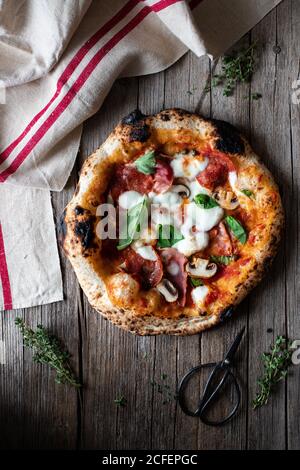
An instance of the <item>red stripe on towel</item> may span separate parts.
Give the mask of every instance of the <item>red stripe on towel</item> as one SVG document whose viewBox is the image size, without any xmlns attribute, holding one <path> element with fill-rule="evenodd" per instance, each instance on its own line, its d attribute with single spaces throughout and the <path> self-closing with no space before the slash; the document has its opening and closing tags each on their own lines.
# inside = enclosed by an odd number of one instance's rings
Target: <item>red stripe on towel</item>
<svg viewBox="0 0 300 470">
<path fill-rule="evenodd" d="M 139 2 L 139 0 L 129 0 L 119 12 L 115 15 L 96 32 L 77 52 L 67 66 L 58 80 L 55 93 L 47 104 L 37 113 L 19 136 L 5 149 L 0 154 L 0 164 L 4 162 L 8 158 L 11 153 L 30 131 L 31 129 L 36 123 L 45 113 L 50 106 L 59 95 L 62 89 L 87 54 L 98 41 L 122 20 Z"/>
<path fill-rule="evenodd" d="M 12 309 L 12 299 L 10 282 L 7 265 L 5 250 L 3 235 L 1 223 L 0 224 L 0 277 L 2 284 L 4 307 L 5 310 L 9 310 Z"/>
</svg>

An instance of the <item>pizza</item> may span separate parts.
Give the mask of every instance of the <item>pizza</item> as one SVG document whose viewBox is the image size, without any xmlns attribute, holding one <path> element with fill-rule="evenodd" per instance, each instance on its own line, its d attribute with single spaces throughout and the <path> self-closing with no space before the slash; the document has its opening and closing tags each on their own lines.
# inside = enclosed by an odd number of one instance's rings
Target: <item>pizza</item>
<svg viewBox="0 0 300 470">
<path fill-rule="evenodd" d="M 276 254 L 284 222 L 283 210 L 278 188 L 270 173 L 253 151 L 244 137 L 232 126 L 226 122 L 204 118 L 180 109 L 169 109 L 152 116 L 146 116 L 136 109 L 122 120 L 100 148 L 85 161 L 74 196 L 66 208 L 61 219 L 60 236 L 61 244 L 75 271 L 81 286 L 92 306 L 113 323 L 133 333 L 142 335 L 165 334 L 187 335 L 197 333 L 214 325 L 231 316 L 234 308 L 260 280 Z"/>
</svg>

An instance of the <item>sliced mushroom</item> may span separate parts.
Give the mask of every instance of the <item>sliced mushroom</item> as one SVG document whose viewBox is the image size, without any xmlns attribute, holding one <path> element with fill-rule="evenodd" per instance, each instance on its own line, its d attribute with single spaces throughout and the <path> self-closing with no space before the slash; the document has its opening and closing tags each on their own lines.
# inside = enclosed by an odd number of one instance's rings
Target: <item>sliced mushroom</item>
<svg viewBox="0 0 300 470">
<path fill-rule="evenodd" d="M 231 191 L 226 191 L 225 189 L 219 188 L 214 192 L 213 196 L 214 198 L 222 208 L 229 210 L 233 210 L 237 208 L 239 206 L 239 202 L 238 199 L 235 194 Z"/>
<path fill-rule="evenodd" d="M 209 278 L 215 275 L 217 271 L 217 265 L 214 263 L 210 263 L 209 260 L 204 259 L 200 258 L 196 258 L 191 262 L 187 263 L 186 268 L 187 273 L 191 276 L 197 278 Z"/>
<path fill-rule="evenodd" d="M 171 190 L 177 193 L 182 197 L 189 197 L 191 192 L 188 186 L 184 184 L 177 184 L 179 185 L 174 185 Z"/>
<path fill-rule="evenodd" d="M 178 298 L 178 291 L 174 285 L 168 280 L 167 279 L 163 279 L 156 287 L 158 291 L 162 294 L 167 302 L 175 302 Z"/>
</svg>

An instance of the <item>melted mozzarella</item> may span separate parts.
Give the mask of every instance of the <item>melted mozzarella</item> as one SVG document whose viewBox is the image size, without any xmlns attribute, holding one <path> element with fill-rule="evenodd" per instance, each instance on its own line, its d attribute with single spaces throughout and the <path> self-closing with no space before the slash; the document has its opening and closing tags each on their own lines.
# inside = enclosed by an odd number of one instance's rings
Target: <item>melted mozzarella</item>
<svg viewBox="0 0 300 470">
<path fill-rule="evenodd" d="M 197 305 L 201 305 L 205 299 L 206 296 L 209 291 L 208 287 L 204 285 L 203 286 L 199 286 L 193 289 L 192 290 L 191 294 L 193 302 Z"/>
<path fill-rule="evenodd" d="M 167 269 L 168 273 L 172 275 L 172 276 L 176 276 L 179 272 L 180 269 L 177 263 L 173 261 L 173 262 L 170 263 L 167 267 Z"/>
<path fill-rule="evenodd" d="M 236 188 L 237 182 L 237 173 L 234 171 L 230 171 L 228 175 L 228 178 L 230 185 L 233 190 L 234 190 L 238 189 Z"/>
<path fill-rule="evenodd" d="M 188 183 L 188 186 L 190 191 L 190 195 L 189 200 L 192 201 L 197 194 L 209 194 L 209 191 L 205 188 L 201 186 L 199 182 L 198 182 L 196 178 L 194 181 Z"/>
<path fill-rule="evenodd" d="M 146 260 L 155 261 L 157 260 L 157 255 L 155 251 L 152 247 L 153 246 L 137 246 L 139 247 L 133 246 L 134 251 L 140 255 L 140 256 Z"/>
<path fill-rule="evenodd" d="M 150 245 L 155 243 L 154 242 L 156 241 L 157 237 L 157 229 L 156 225 L 155 227 L 148 227 L 141 231 L 140 240 L 142 244 Z"/>
<path fill-rule="evenodd" d="M 153 224 L 171 225 L 180 226 L 182 223 L 182 199 L 178 192 L 171 190 L 162 194 L 158 194 L 151 192 L 149 193 L 149 197 L 151 201 L 151 219 Z"/>
<path fill-rule="evenodd" d="M 208 164 L 208 158 L 206 157 L 202 158 L 196 157 L 191 153 L 186 154 L 180 153 L 176 153 L 174 157 L 170 164 L 173 170 L 174 177 L 184 177 L 190 179 L 188 180 L 193 180 L 199 173 L 205 169 Z"/>
<path fill-rule="evenodd" d="M 130 190 L 131 191 L 126 191 L 119 196 L 119 204 L 121 208 L 128 210 L 140 203 L 141 203 L 144 197 L 142 194 L 136 191 Z"/>
<path fill-rule="evenodd" d="M 178 192 L 174 191 L 173 192 L 171 187 L 171 190 L 164 193 L 158 194 L 153 192 L 149 193 L 149 197 L 151 198 L 151 202 L 154 204 L 158 204 L 162 206 L 163 207 L 171 208 L 175 205 L 179 205 L 182 203 L 182 199 L 178 193 Z"/>
<path fill-rule="evenodd" d="M 198 231 L 203 231 L 205 232 L 210 230 L 222 220 L 224 213 L 222 208 L 218 206 L 208 209 L 204 209 L 195 203 L 193 202 L 186 205 L 184 219 L 185 221 L 182 227 L 182 230 L 185 230 L 185 234 L 189 227 L 191 228 L 195 226 Z"/>
<path fill-rule="evenodd" d="M 204 249 L 208 246 L 209 241 L 209 237 L 207 233 L 203 232 L 198 232 L 193 236 L 189 236 L 179 241 L 172 246 L 175 248 L 181 253 L 187 257 L 188 257 Z"/>
<path fill-rule="evenodd" d="M 151 221 L 153 225 L 153 226 L 161 224 L 162 225 L 168 225 L 173 224 L 173 218 L 171 212 L 166 208 L 159 206 L 151 206 Z"/>
</svg>

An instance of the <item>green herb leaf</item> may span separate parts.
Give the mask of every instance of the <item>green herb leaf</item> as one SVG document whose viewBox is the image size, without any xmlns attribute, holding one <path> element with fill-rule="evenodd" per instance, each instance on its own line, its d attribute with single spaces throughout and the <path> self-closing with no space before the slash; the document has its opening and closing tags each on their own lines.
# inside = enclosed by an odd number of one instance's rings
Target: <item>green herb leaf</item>
<svg viewBox="0 0 300 470">
<path fill-rule="evenodd" d="M 250 198 L 254 198 L 255 197 L 254 193 L 250 190 L 246 189 L 242 189 L 241 192 L 246 195 L 246 196 Z"/>
<path fill-rule="evenodd" d="M 232 53 L 232 55 L 223 57 L 221 73 L 212 77 L 211 83 L 211 87 L 215 87 L 220 85 L 224 85 L 223 94 L 225 96 L 229 96 L 232 94 L 238 83 L 243 82 L 249 82 L 253 74 L 255 65 L 255 51 L 257 47 L 257 43 L 253 43 L 248 47 L 243 49 L 238 52 Z M 254 93 L 253 99 L 258 99 L 262 96 L 258 93 Z M 209 88 L 207 86 L 206 92 Z"/>
<path fill-rule="evenodd" d="M 262 377 L 258 381 L 259 391 L 252 403 L 254 409 L 267 404 L 271 393 L 278 382 L 285 378 L 288 372 L 288 369 L 292 363 L 291 358 L 294 350 L 291 347 L 292 343 L 287 341 L 283 336 L 277 336 L 275 343 L 271 348 L 271 353 L 263 353 L 261 357 L 263 362 L 264 372 Z"/>
<path fill-rule="evenodd" d="M 236 238 L 243 244 L 245 244 L 247 240 L 247 234 L 245 230 L 239 221 L 232 216 L 225 216 L 225 221 Z"/>
<path fill-rule="evenodd" d="M 121 235 L 117 247 L 118 250 L 122 250 L 131 244 L 138 230 L 146 215 L 146 207 L 147 201 L 145 195 L 143 199 L 140 203 L 128 210 L 127 217 L 127 233 L 121 231 Z"/>
<path fill-rule="evenodd" d="M 158 238 L 157 247 L 160 248 L 167 248 L 171 247 L 176 243 L 184 238 L 180 232 L 172 225 L 165 225 L 159 224 L 158 227 Z"/>
<path fill-rule="evenodd" d="M 162 382 L 160 383 L 154 380 L 150 381 L 151 385 L 155 391 L 162 395 L 163 400 L 163 404 L 167 404 L 172 402 L 172 401 L 177 399 L 177 395 L 171 391 L 171 386 L 165 382 L 168 377 L 167 374 L 162 374 L 161 377 Z"/>
<path fill-rule="evenodd" d="M 255 92 L 257 93 L 253 93 L 252 92 L 251 97 L 253 100 L 258 100 L 262 98 L 262 94 L 260 93 L 259 93 Z"/>
<path fill-rule="evenodd" d="M 190 278 L 190 282 L 193 287 L 195 287 L 202 286 L 203 284 L 202 280 L 197 278 L 194 278 L 190 277 L 189 280 Z"/>
<path fill-rule="evenodd" d="M 228 265 L 232 262 L 236 260 L 236 258 L 233 254 L 233 256 L 212 256 L 214 255 L 210 256 L 210 260 L 215 263 L 223 265 Z"/>
<path fill-rule="evenodd" d="M 15 323 L 19 328 L 23 336 L 24 344 L 26 347 L 31 348 L 34 352 L 33 360 L 38 363 L 42 364 L 46 364 L 53 368 L 56 372 L 55 382 L 61 384 L 67 384 L 78 388 L 82 386 L 77 380 L 74 375 L 69 364 L 70 354 L 62 348 L 58 339 L 52 335 L 50 335 L 44 327 L 40 325 L 38 325 L 35 331 L 26 326 L 25 322 L 20 318 L 16 318 Z"/>
<path fill-rule="evenodd" d="M 199 194 L 195 196 L 194 200 L 196 204 L 200 206 L 204 209 L 208 209 L 219 206 L 219 204 L 212 198 L 209 195 L 205 194 Z"/>
<path fill-rule="evenodd" d="M 127 403 L 127 401 L 125 397 L 124 396 L 120 396 L 120 397 L 115 399 L 114 402 L 118 407 L 125 407 Z"/>
<path fill-rule="evenodd" d="M 135 162 L 135 165 L 139 172 L 146 174 L 153 174 L 155 171 L 156 161 L 155 156 L 155 152 L 156 151 L 152 150 L 148 152 L 147 152 L 142 156 L 138 158 Z"/>
</svg>

